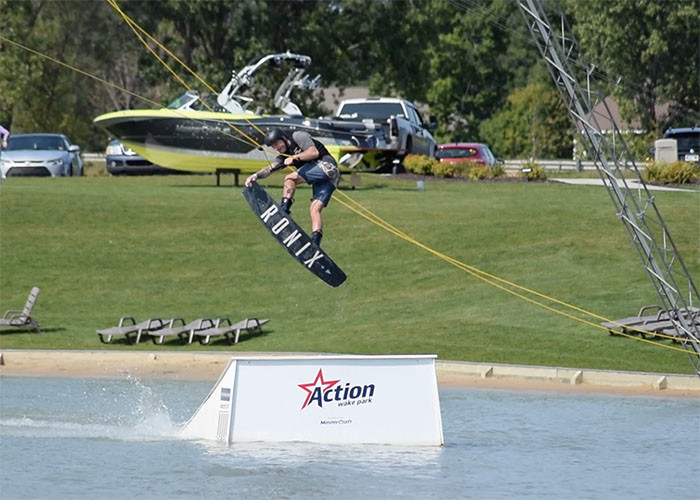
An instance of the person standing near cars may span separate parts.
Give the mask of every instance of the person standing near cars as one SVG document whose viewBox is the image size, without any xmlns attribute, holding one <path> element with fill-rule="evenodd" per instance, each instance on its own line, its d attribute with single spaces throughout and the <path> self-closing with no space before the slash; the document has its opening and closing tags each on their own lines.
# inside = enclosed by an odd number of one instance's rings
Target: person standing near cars
<svg viewBox="0 0 700 500">
<path fill-rule="evenodd" d="M 2 155 L 2 151 L 7 148 L 7 140 L 10 136 L 10 132 L 5 128 L 1 125 L 0 126 L 0 156 Z M 2 182 L 2 174 L 0 174 L 0 182 Z"/>
<path fill-rule="evenodd" d="M 5 128 L 1 125 L 0 126 L 0 150 L 3 150 L 7 148 L 7 140 L 10 136 L 10 132 Z"/>
<path fill-rule="evenodd" d="M 285 213 L 290 214 L 294 194 L 297 185 L 306 182 L 312 186 L 313 192 L 310 208 L 310 214 L 312 225 L 312 241 L 319 246 L 322 238 L 323 222 L 321 212 L 327 206 L 340 180 L 340 174 L 336 161 L 321 142 L 313 139 L 309 133 L 302 131 L 295 131 L 290 138 L 280 128 L 273 128 L 265 135 L 264 144 L 276 150 L 280 155 L 269 165 L 246 179 L 245 184 L 249 188 L 253 182 L 287 166 L 295 166 L 297 170 L 287 175 L 284 182 L 283 195 L 279 206 Z"/>
</svg>

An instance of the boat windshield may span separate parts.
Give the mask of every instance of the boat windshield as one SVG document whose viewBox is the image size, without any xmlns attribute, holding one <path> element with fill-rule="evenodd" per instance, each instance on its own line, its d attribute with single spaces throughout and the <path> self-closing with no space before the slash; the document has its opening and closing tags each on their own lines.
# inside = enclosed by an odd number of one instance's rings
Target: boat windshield
<svg viewBox="0 0 700 500">
<path fill-rule="evenodd" d="M 217 100 L 217 96 L 214 94 L 210 94 L 198 100 L 191 105 L 190 109 L 201 111 L 226 112 L 228 111 L 225 108 L 218 104 Z"/>
<path fill-rule="evenodd" d="M 210 94 L 200 98 L 199 91 L 189 90 L 181 95 L 170 103 L 167 107 L 169 109 L 188 109 L 198 111 L 203 111 L 226 112 L 226 109 L 219 105 L 214 94 Z"/>
<path fill-rule="evenodd" d="M 184 93 L 168 104 L 167 109 L 179 109 L 184 107 L 188 107 L 192 102 L 199 99 L 199 93 L 193 90 L 189 90 Z"/>
</svg>

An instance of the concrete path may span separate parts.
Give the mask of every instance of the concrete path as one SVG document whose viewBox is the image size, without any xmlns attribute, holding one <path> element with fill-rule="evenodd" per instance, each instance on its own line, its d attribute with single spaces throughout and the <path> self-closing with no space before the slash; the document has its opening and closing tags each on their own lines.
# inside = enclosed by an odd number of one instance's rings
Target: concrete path
<svg viewBox="0 0 700 500">
<path fill-rule="evenodd" d="M 230 351 L 179 351 L 171 350 L 139 351 L 124 349 L 102 350 L 44 350 L 10 349 L 0 351 L 0 379 L 7 376 L 101 378 L 137 377 L 142 378 L 163 378 L 175 380 L 217 380 L 232 357 L 284 356 L 295 355 L 323 357 L 322 353 Z M 436 369 L 439 384 L 445 386 L 495 388 L 510 390 L 544 390 L 567 391 L 629 393 L 654 395 L 665 394 L 698 398 L 700 394 L 700 378 L 694 375 L 600 370 L 577 368 L 535 366 L 437 360 Z"/>
<path fill-rule="evenodd" d="M 601 179 L 591 178 L 551 178 L 547 180 L 568 184 L 577 185 L 584 185 L 603 186 L 603 182 Z M 682 192 L 697 193 L 700 191 L 689 189 L 685 189 L 663 186 L 647 185 L 647 189 L 651 191 L 653 190 L 658 191 L 669 191 Z M 627 179 L 627 184 L 630 189 L 637 189 L 641 188 L 641 183 L 635 179 Z M 618 186 L 622 187 L 622 183 L 618 179 Z"/>
</svg>

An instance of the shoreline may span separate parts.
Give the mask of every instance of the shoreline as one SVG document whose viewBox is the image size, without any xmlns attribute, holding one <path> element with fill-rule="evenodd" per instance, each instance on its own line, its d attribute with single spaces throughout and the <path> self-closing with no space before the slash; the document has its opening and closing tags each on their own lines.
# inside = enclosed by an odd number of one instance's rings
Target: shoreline
<svg viewBox="0 0 700 500">
<path fill-rule="evenodd" d="M 323 355 L 318 353 L 220 352 L 105 351 L 37 350 L 0 350 L 0 377 L 40 377 L 53 376 L 75 378 L 118 378 L 131 377 L 194 381 L 217 381 L 231 357 L 310 355 Z M 618 395 L 692 398 L 700 398 L 700 377 L 689 375 L 630 372 L 480 363 L 436 360 L 436 372 L 439 386 L 444 387 L 575 393 L 596 393 Z"/>
</svg>

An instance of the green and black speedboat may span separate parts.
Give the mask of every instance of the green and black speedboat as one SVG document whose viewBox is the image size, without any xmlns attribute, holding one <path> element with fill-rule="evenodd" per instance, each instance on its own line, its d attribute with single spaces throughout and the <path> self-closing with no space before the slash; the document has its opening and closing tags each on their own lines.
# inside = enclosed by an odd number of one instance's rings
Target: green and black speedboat
<svg viewBox="0 0 700 500">
<path fill-rule="evenodd" d="M 262 56 L 254 59 L 238 73 L 234 72 L 230 81 L 220 93 L 203 99 L 197 91 L 187 91 L 163 109 L 140 109 L 117 111 L 101 115 L 94 119 L 94 123 L 106 129 L 126 146 L 153 163 L 169 168 L 194 172 L 213 172 L 224 169 L 237 169 L 243 172 L 254 172 L 269 163 L 277 155 L 274 151 L 260 147 L 265 133 L 272 128 L 278 127 L 290 133 L 297 130 L 304 130 L 325 144 L 338 161 L 341 168 L 374 170 L 394 161 L 397 152 L 387 146 L 388 124 L 365 120 L 349 120 L 338 117 L 306 118 L 288 96 L 297 88 L 312 90 L 319 84 L 320 76 L 313 79 L 304 74 L 311 61 L 310 57 L 287 52 Z M 253 74 L 266 64 L 279 65 L 291 63 L 291 70 L 275 95 L 275 106 L 281 110 L 281 114 L 265 115 L 248 110 L 253 100 L 243 93 L 249 93 L 254 84 Z"/>
</svg>

